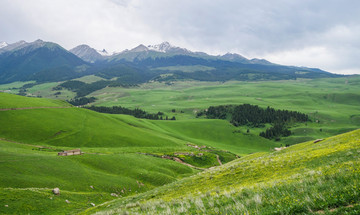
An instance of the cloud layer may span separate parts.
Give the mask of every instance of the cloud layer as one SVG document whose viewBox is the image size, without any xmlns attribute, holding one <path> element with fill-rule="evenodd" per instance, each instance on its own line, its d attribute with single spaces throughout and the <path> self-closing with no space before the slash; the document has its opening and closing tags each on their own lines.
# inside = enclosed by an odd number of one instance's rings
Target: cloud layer
<svg viewBox="0 0 360 215">
<path fill-rule="evenodd" d="M 141 43 L 146 44 L 154 44 L 165 41 L 197 51 L 203 51 L 215 54 L 222 54 L 228 52 L 235 52 L 248 57 L 265 58 L 276 63 L 301 66 L 316 67 L 337 73 L 360 73 L 360 15 L 357 11 L 360 7 L 360 1 L 352 0 L 304 0 L 298 1 L 276 0 L 271 1 L 261 0 L 159 0 L 49 0 L 1 0 L 0 5 L 0 41 L 15 42 L 22 39 L 30 41 L 40 38 L 44 40 L 56 42 L 68 49 L 83 43 L 99 49 L 105 48 L 111 51 L 120 50 L 133 47 Z"/>
</svg>

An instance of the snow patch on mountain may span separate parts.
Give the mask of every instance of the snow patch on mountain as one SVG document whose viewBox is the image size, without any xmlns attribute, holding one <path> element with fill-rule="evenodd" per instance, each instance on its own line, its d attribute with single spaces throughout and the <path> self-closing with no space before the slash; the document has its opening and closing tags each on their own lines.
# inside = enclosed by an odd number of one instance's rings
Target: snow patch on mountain
<svg viewBox="0 0 360 215">
<path fill-rule="evenodd" d="M 146 47 L 150 50 L 159 52 L 168 53 L 188 54 L 192 53 L 192 52 L 184 48 L 177 47 L 172 45 L 168 42 L 163 42 L 163 43 L 156 45 L 149 45 Z"/>
<path fill-rule="evenodd" d="M 163 42 L 163 43 L 155 45 L 148 45 L 147 49 L 148 48 L 150 50 L 156 51 L 159 52 L 163 52 L 165 53 L 172 48 L 175 48 L 175 46 L 173 46 L 169 43 L 167 42 Z"/>
<path fill-rule="evenodd" d="M 7 46 L 2 47 L 0 53 L 3 52 L 11 51 L 16 49 L 19 48 L 23 47 L 29 44 L 23 40 L 17 42 L 15 43 L 5 45 Z"/>
<path fill-rule="evenodd" d="M 8 43 L 4 42 L 0 42 L 0 49 L 5 47 L 8 46 Z"/>
</svg>

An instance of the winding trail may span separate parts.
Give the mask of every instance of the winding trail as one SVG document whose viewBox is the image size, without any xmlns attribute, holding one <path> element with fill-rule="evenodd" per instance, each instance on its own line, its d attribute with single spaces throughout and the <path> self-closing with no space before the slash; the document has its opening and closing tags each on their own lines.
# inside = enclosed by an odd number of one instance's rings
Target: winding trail
<svg viewBox="0 0 360 215">
<path fill-rule="evenodd" d="M 217 159 L 218 162 L 221 167 L 222 163 L 219 157 L 219 155 L 216 155 Z"/>
<path fill-rule="evenodd" d="M 206 169 L 198 167 L 197 167 L 187 163 L 176 157 L 172 157 L 172 158 L 174 161 L 190 167 L 195 169 L 204 170 Z"/>
</svg>

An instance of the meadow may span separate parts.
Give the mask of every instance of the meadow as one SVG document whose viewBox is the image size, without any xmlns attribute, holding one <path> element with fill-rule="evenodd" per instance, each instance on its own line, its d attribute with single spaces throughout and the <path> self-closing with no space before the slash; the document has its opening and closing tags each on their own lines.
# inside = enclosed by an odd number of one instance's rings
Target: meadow
<svg viewBox="0 0 360 215">
<path fill-rule="evenodd" d="M 96 205 L 109 200 L 146 191 L 197 173 L 201 169 L 219 165 L 217 157 L 225 164 L 238 156 L 259 151 L 267 151 L 279 145 L 258 137 L 254 137 L 234 132 L 234 128 L 224 121 L 214 119 L 210 124 L 204 119 L 189 124 L 184 121 L 158 121 L 138 119 L 131 116 L 103 114 L 88 110 L 71 106 L 63 101 L 40 98 L 32 98 L 0 93 L 0 106 L 7 109 L 0 112 L 0 119 L 3 124 L 0 128 L 0 173 L 0 204 L 8 206 L 0 208 L 0 214 L 22 214 L 26 213 L 37 214 L 74 213 L 93 207 L 91 203 Z M 79 147 L 84 153 L 83 155 L 65 157 L 57 156 L 58 152 Z M 169 159 L 163 159 L 162 156 L 178 157 L 193 166 L 193 168 Z M 54 196 L 50 191 L 55 187 L 59 187 L 61 191 L 61 196 Z M 198 149 L 193 146 L 204 146 L 206 148 Z M 119 197 L 111 196 L 112 192 Z M 257 144 L 250 144 L 253 140 Z"/>
<path fill-rule="evenodd" d="M 137 88 L 105 88 L 88 95 L 98 98 L 93 105 L 106 106 L 120 105 L 129 108 L 140 108 L 150 112 L 154 112 L 161 111 L 171 116 L 175 116 L 179 120 L 184 120 L 195 119 L 197 111 L 206 109 L 210 106 L 225 105 L 232 104 L 237 105 L 246 103 L 259 106 L 265 108 L 268 106 L 278 109 L 297 111 L 308 114 L 312 122 L 305 124 L 294 125 L 292 128 L 293 135 L 281 140 L 281 144 L 294 144 L 314 139 L 327 137 L 353 130 L 360 126 L 360 77 L 354 75 L 353 77 L 326 79 L 283 81 L 251 82 L 226 82 L 222 83 L 206 82 L 173 82 L 169 85 L 165 83 L 160 83 L 156 82 L 144 84 Z M 238 128 L 243 132 L 250 128 L 252 134 L 257 135 L 263 130 L 244 126 Z M 175 112 L 171 112 L 174 108 Z"/>
<path fill-rule="evenodd" d="M 32 145 L 0 140 L 0 169 L 1 173 L 0 182 L 0 199 L 1 205 L 0 210 L 0 214 L 66 214 L 78 212 L 90 207 L 92 207 L 91 203 L 98 205 L 108 200 L 141 192 L 172 182 L 180 178 L 191 175 L 196 171 L 184 165 L 171 161 L 133 153 L 121 154 L 93 154 L 87 153 L 80 156 L 65 157 L 57 156 L 57 151 Z M 52 189 L 56 187 L 60 187 L 60 196 L 52 195 Z"/>
<path fill-rule="evenodd" d="M 73 106 L 62 100 L 74 98 L 75 93 L 65 89 L 58 91 L 51 90 L 62 82 L 37 84 L 27 89 L 28 95 L 45 98 L 32 98 L 8 94 L 17 92 L 26 82 L 0 85 L 0 90 L 8 92 L 0 94 L 0 109 L 7 109 L 0 112 L 0 173 L 0 204 L 8 207 L 0 207 L 0 214 L 23 214 L 86 213 L 119 213 L 144 214 L 148 213 L 179 214 L 197 213 L 216 214 L 220 213 L 234 214 L 243 213 L 248 214 L 343 213 L 357 214 L 359 210 L 359 135 L 360 117 L 360 77 L 307 80 L 254 82 L 202 82 L 188 81 L 161 83 L 153 82 L 129 88 L 109 87 L 96 91 L 89 95 L 98 98 L 93 105 L 110 106 L 118 105 L 129 108 L 140 108 L 150 113 L 161 111 L 170 117 L 175 116 L 176 121 L 139 119 L 128 115 L 104 114 Z M 196 118 L 196 113 L 211 106 L 243 103 L 297 111 L 310 115 L 311 122 L 291 125 L 292 135 L 278 141 L 270 140 L 257 136 L 264 129 L 245 126 L 235 127 L 225 120 Z M 59 151 L 79 148 L 85 153 L 80 156 L 61 157 L 56 155 Z M 95 76 L 89 76 L 78 79 L 87 83 L 101 80 Z M 294 145 L 279 152 L 273 152 L 274 148 L 287 144 Z M 60 196 L 53 196 L 51 189 L 58 186 L 62 192 Z M 319 138 L 326 139 L 314 145 L 313 140 Z M 186 165 L 170 160 L 176 158 L 182 160 Z M 330 136 L 353 131 L 336 137 Z"/>
<path fill-rule="evenodd" d="M 360 129 L 348 133 L 329 138 L 318 143 L 308 142 L 295 145 L 282 150 L 270 153 L 257 153 L 240 158 L 225 165 L 209 169 L 198 174 L 147 192 L 118 200 L 110 201 L 100 206 L 87 210 L 82 214 L 227 214 L 359 214 L 360 210 L 360 183 L 359 179 L 360 175 Z"/>
</svg>

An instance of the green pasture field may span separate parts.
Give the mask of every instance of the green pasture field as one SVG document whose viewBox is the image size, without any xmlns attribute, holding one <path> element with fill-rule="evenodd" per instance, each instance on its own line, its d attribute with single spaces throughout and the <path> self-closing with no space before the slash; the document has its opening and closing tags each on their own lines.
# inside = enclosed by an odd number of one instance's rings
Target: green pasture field
<svg viewBox="0 0 360 215">
<path fill-rule="evenodd" d="M 93 104 L 108 106 L 120 105 L 131 108 L 139 107 L 151 112 L 162 111 L 170 114 L 172 108 L 186 113 L 183 118 L 195 118 L 193 113 L 200 109 L 204 109 L 210 106 L 230 104 L 239 104 L 248 103 L 265 107 L 269 106 L 280 109 L 296 110 L 310 114 L 314 118 L 322 119 L 328 121 L 327 117 L 345 121 L 350 119 L 347 113 L 347 109 L 351 112 L 358 111 L 358 107 L 360 103 L 360 77 L 350 77 L 346 78 L 309 80 L 285 81 L 253 82 L 227 82 L 223 83 L 215 82 L 173 82 L 170 86 L 163 83 L 148 83 L 136 88 L 106 88 L 95 92 L 89 96 L 94 96 L 99 99 Z"/>
<path fill-rule="evenodd" d="M 117 198 L 109 194 L 114 193 L 120 197 L 130 195 L 148 190 L 174 181 L 180 178 L 190 175 L 197 171 L 184 165 L 171 161 L 133 153 L 111 154 L 85 154 L 77 156 L 67 156 L 69 157 L 58 156 L 56 151 L 48 150 L 29 145 L 0 140 L 0 170 L 1 174 L 0 179 L 0 214 L 67 214 L 83 210 L 87 208 L 92 207 L 91 202 L 97 205 L 105 201 Z M 61 192 L 60 196 L 52 195 L 52 188 L 59 187 Z M 71 203 L 66 203 L 67 199 Z"/>
<path fill-rule="evenodd" d="M 219 120 L 206 120 L 202 119 L 185 121 L 159 121 L 138 119 L 131 116 L 103 114 L 80 108 L 73 107 L 71 108 L 60 108 L 38 109 L 14 110 L 4 111 L 0 112 L 1 121 L 7 122 L 6 125 L 0 128 L 0 136 L 7 139 L 32 144 L 68 148 L 72 148 L 76 147 L 87 148 L 92 152 L 107 153 L 108 151 L 113 152 L 159 152 L 165 153 L 177 151 L 188 151 L 193 149 L 186 144 L 205 145 L 228 151 L 240 155 L 260 151 L 267 151 L 279 145 L 262 138 L 255 136 L 238 133 L 235 128 L 225 121 Z M 11 98 L 46 101 L 61 102 L 57 100 L 49 100 L 23 97 L 6 94 L 0 94 L 5 96 L 1 98 L 5 100 L 8 95 Z"/>
<path fill-rule="evenodd" d="M 239 159 L 222 166 L 213 168 L 165 186 L 137 195 L 109 202 L 97 207 L 89 209 L 81 214 L 130 214 L 355 214 L 359 214 L 360 210 L 360 160 L 360 129 L 348 133 L 329 138 L 318 143 L 308 142 L 289 147 L 280 151 L 269 153 L 256 153 Z"/>
<path fill-rule="evenodd" d="M 0 109 L 15 108 L 37 107 L 70 107 L 71 105 L 65 101 L 49 99 L 37 98 L 32 98 L 20 96 L 16 96 L 11 94 L 5 93 L 1 93 L 0 91 Z"/>
<path fill-rule="evenodd" d="M 329 139 L 328 137 L 360 128 L 360 76 L 333 79 L 259 82 L 200 82 L 188 81 L 165 83 L 156 82 L 144 84 L 134 88 L 108 87 L 90 94 L 98 99 L 94 104 L 108 106 L 118 105 L 130 108 L 140 108 L 151 113 L 163 112 L 170 117 L 175 116 L 176 121 L 147 120 L 125 115 L 102 114 L 85 109 L 73 107 L 64 101 L 41 98 L 32 98 L 0 93 L 0 109 L 18 109 L 0 111 L 0 183 L 0 204 L 9 206 L 0 208 L 0 214 L 32 214 L 77 213 L 110 200 L 115 199 L 110 193 L 129 197 L 86 212 L 90 213 L 110 207 L 106 212 L 119 213 L 126 211 L 132 213 L 204 213 L 208 214 L 227 213 L 267 213 L 274 211 L 290 214 L 333 210 L 340 211 L 359 210 L 358 201 L 354 196 L 359 191 L 349 185 L 358 183 L 358 171 L 351 172 L 349 167 L 358 169 L 359 130 Z M 305 124 L 294 124 L 291 129 L 293 135 L 276 142 L 257 136 L 266 128 L 235 127 L 225 120 L 196 118 L 196 112 L 212 105 L 243 104 L 243 103 L 307 113 L 312 121 Z M 30 95 L 56 98 L 51 89 L 60 83 L 45 83 L 26 89 Z M 62 157 L 57 156 L 58 151 L 79 148 L 86 154 L 80 156 Z M 176 183 L 177 180 L 197 173 L 200 168 L 219 166 L 218 156 L 224 165 Z M 175 156 L 197 168 L 192 168 L 160 157 Z M 279 152 L 268 153 L 276 147 L 308 141 Z M 68 99 L 76 95 L 72 92 L 64 90 L 56 99 Z M 64 192 L 59 196 L 54 196 L 51 192 L 52 187 L 59 187 Z M 291 192 L 299 185 L 305 192 L 298 194 Z M 304 200 L 302 205 L 281 197 Z M 151 189 L 174 182 L 170 187 Z M 327 139 L 317 144 L 312 141 L 319 138 Z M 97 77 L 86 77 L 83 81 L 90 81 Z M 181 189 L 187 194 L 179 199 Z M 133 190 L 126 193 L 121 192 L 125 188 Z M 230 161 L 241 155 L 240 160 Z M 194 146 L 206 146 L 200 150 Z M 343 196 L 333 197 L 337 192 Z M 147 192 L 139 196 L 133 194 Z M 20 86 L 21 82 L 13 85 Z"/>
<path fill-rule="evenodd" d="M 65 89 L 54 91 L 53 88 L 57 86 L 63 82 L 49 82 L 51 83 L 47 83 L 39 84 L 27 89 L 27 94 L 31 96 L 36 96 L 54 99 L 63 100 L 69 100 L 74 97 L 75 97 L 76 93 L 73 92 Z M 58 95 L 54 94 L 58 92 L 61 93 Z"/>
<path fill-rule="evenodd" d="M 292 144 L 302 142 L 313 139 L 326 137 L 350 131 L 360 127 L 360 77 L 354 76 L 352 77 L 327 79 L 284 81 L 254 82 L 227 82 L 223 83 L 205 82 L 174 82 L 169 85 L 157 82 L 144 84 L 137 88 L 106 88 L 95 92 L 90 95 L 99 99 L 93 104 L 99 106 L 114 106 L 118 105 L 130 108 L 140 108 L 150 112 L 162 111 L 171 117 L 175 116 L 177 120 L 183 120 L 194 119 L 197 111 L 205 109 L 211 106 L 233 104 L 242 104 L 247 103 L 265 108 L 268 106 L 278 109 L 283 109 L 303 112 L 309 115 L 312 122 L 296 125 L 291 129 L 295 135 L 282 139 L 281 143 L 286 144 Z M 249 128 L 257 136 L 262 129 Z M 249 127 L 241 127 L 240 130 L 245 130 Z M 175 108 L 175 113 L 171 111 Z"/>
<path fill-rule="evenodd" d="M 73 80 L 81 81 L 82 82 L 87 83 L 91 83 L 102 80 L 106 80 L 105 79 L 94 75 L 87 75 L 89 76 L 84 76 L 80 78 L 74 79 Z"/>
<path fill-rule="evenodd" d="M 35 83 L 35 81 L 22 82 L 18 81 L 20 82 L 15 82 L 7 84 L 1 84 L 0 86 L 0 90 L 4 91 L 6 90 L 10 90 L 10 92 L 13 91 L 13 88 L 20 88 L 26 84 Z"/>
<path fill-rule="evenodd" d="M 8 94 L 0 93 L 1 106 L 11 110 L 0 111 L 0 117 L 2 124 L 0 128 L 0 182 L 0 204 L 8 207 L 0 207 L 0 214 L 20 214 L 24 213 L 39 214 L 72 213 L 92 207 L 91 202 L 96 205 L 115 198 L 110 193 L 125 196 L 143 192 L 193 174 L 199 170 L 165 159 L 160 159 L 162 155 L 172 156 L 176 155 L 192 165 L 203 168 L 218 165 L 216 155 L 224 164 L 236 158 L 234 154 L 239 155 L 261 151 L 267 152 L 279 145 L 259 137 L 234 132 L 236 129 L 225 121 L 219 120 L 212 120 L 198 119 L 187 121 L 158 121 L 139 119 L 131 116 L 103 114 L 85 109 L 73 107 L 62 101 L 40 98 L 32 98 Z M 85 154 L 79 156 L 61 157 L 56 155 L 61 150 L 80 148 Z M 62 191 L 61 196 L 54 196 L 51 192 L 53 187 L 59 187 Z M 208 146 L 202 151 L 188 145 Z M 33 109 L 12 109 L 11 108 L 34 107 Z M 38 107 L 59 107 L 57 108 L 36 108 Z M 128 191 L 123 193 L 125 187 Z M 190 152 L 193 156 L 187 156 Z M 139 182 L 144 185 L 139 186 Z"/>
</svg>

